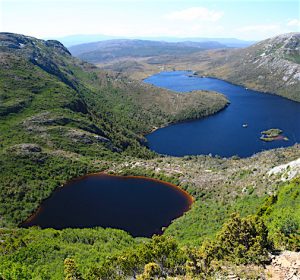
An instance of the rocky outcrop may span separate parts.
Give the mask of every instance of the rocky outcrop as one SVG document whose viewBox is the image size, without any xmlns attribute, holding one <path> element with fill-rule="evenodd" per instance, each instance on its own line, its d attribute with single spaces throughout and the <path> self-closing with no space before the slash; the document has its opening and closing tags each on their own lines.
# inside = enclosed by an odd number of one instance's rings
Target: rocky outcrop
<svg viewBox="0 0 300 280">
<path fill-rule="evenodd" d="M 288 181 L 300 175 L 300 158 L 297 158 L 299 159 L 289 162 L 289 163 L 277 166 L 271 169 L 268 173 L 269 176 L 276 175 L 277 175 L 281 176 L 281 180 L 284 181 Z"/>
<path fill-rule="evenodd" d="M 283 251 L 278 255 L 273 255 L 271 264 L 267 266 L 266 271 L 267 279 L 272 280 L 299 280 L 300 278 L 300 252 Z"/>
<path fill-rule="evenodd" d="M 19 112 L 26 107 L 26 106 L 31 100 L 31 98 L 27 98 L 27 100 L 15 100 L 15 102 L 11 103 L 10 100 L 7 103 L 2 101 L 0 105 L 0 116 L 5 116 L 11 113 L 17 113 Z"/>
<path fill-rule="evenodd" d="M 96 142 L 103 143 L 107 143 L 111 141 L 108 138 L 95 134 L 82 130 L 78 129 L 69 129 L 66 134 L 66 136 L 73 140 L 72 141 L 76 142 L 80 142 L 86 144 L 91 144 Z"/>
<path fill-rule="evenodd" d="M 199 75 L 213 76 L 227 80 L 233 83 L 240 84 L 250 88 L 265 92 L 274 93 L 296 101 L 300 102 L 300 33 L 288 33 L 265 40 L 244 49 L 240 49 L 217 51 L 210 53 L 204 54 L 198 58 L 199 63 L 198 70 Z"/>
<path fill-rule="evenodd" d="M 54 49 L 62 54 L 66 54 L 71 55 L 71 54 L 68 50 L 63 44 L 56 40 L 48 40 L 44 42 L 47 47 L 50 47 Z"/>
<path fill-rule="evenodd" d="M 10 151 L 16 154 L 21 155 L 28 155 L 32 154 L 39 153 L 43 150 L 42 149 L 38 144 L 28 143 L 21 143 L 23 144 L 18 144 L 11 147 L 10 146 Z"/>
<path fill-rule="evenodd" d="M 71 124 L 77 127 L 90 133 L 97 134 L 97 135 L 105 137 L 105 133 L 96 125 L 82 120 L 71 117 L 68 117 L 67 114 L 61 115 L 63 114 L 57 114 L 51 113 L 47 111 L 45 111 L 41 113 L 28 118 L 23 121 L 23 126 L 29 131 L 35 131 L 37 132 L 46 131 L 48 126 L 65 126 L 69 124 Z"/>
<path fill-rule="evenodd" d="M 43 41 L 45 40 L 39 40 L 35 38 L 19 34 L 16 34 L 7 32 L 3 32 L 1 33 L 0 34 L 0 45 L 1 51 L 5 51 L 18 50 L 22 49 L 22 52 L 27 51 L 28 53 L 33 51 L 36 47 L 40 49 L 44 46 L 51 49 L 55 52 L 59 52 L 60 54 L 67 55 L 71 55 L 67 48 L 62 45 L 59 41 L 53 40 Z"/>
</svg>

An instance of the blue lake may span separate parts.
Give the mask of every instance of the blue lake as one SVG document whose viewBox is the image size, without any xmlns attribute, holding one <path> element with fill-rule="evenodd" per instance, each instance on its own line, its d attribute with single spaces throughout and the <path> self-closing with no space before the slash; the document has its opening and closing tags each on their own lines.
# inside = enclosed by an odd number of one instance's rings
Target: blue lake
<svg viewBox="0 0 300 280">
<path fill-rule="evenodd" d="M 32 215 L 21 225 L 22 227 L 39 226 L 42 228 L 53 228 L 57 229 L 72 228 L 87 228 L 99 226 L 122 229 L 128 232 L 134 236 L 143 236 L 150 237 L 154 234 L 162 234 L 162 227 L 168 226 L 172 220 L 180 216 L 189 209 L 194 199 L 187 193 L 176 186 L 166 182 L 142 177 L 136 177 L 114 176 L 103 174 L 91 174 L 71 181 L 66 184 L 62 188 L 58 188 L 51 196 L 42 203 L 37 212 Z"/>
<path fill-rule="evenodd" d="M 214 78 L 203 78 L 195 76 L 190 76 L 191 72 L 185 71 L 175 71 L 171 72 L 162 72 L 143 80 L 147 83 L 157 86 L 184 93 L 194 90 L 212 90 L 226 95 L 231 104 L 223 110 L 216 114 L 202 119 L 173 124 L 155 131 L 146 136 L 149 148 L 161 154 L 177 156 L 207 154 L 218 155 L 224 157 L 228 157 L 236 155 L 243 157 L 247 157 L 261 151 L 281 147 L 286 147 L 300 142 L 300 103 L 296 102 L 274 95 L 251 90 Z M 289 141 L 279 140 L 268 142 L 260 141 L 261 131 L 271 128 L 278 128 L 283 130 L 283 135 L 288 137 Z M 242 126 L 247 123 L 247 127 Z"/>
</svg>

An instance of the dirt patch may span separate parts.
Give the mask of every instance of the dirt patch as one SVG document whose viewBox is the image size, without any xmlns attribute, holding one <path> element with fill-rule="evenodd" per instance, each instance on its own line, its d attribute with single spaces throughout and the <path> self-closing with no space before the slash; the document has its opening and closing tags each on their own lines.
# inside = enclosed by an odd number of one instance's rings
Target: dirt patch
<svg viewBox="0 0 300 280">
<path fill-rule="evenodd" d="M 274 280 L 299 280 L 300 278 L 300 252 L 283 251 L 280 255 L 276 256 L 273 256 L 273 258 L 271 264 L 266 267 L 266 273 L 267 279 Z"/>
</svg>

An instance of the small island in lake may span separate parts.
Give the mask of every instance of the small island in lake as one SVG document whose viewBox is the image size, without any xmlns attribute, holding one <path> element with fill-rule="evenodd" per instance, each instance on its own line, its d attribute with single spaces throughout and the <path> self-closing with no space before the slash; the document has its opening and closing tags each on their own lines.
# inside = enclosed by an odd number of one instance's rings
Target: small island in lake
<svg viewBox="0 0 300 280">
<path fill-rule="evenodd" d="M 273 129 L 266 130 L 261 132 L 262 136 L 259 138 L 263 141 L 270 142 L 270 141 L 279 140 L 283 140 L 288 141 L 289 139 L 283 135 L 282 134 L 283 131 L 281 129 L 275 128 L 277 129 L 271 128 Z"/>
</svg>

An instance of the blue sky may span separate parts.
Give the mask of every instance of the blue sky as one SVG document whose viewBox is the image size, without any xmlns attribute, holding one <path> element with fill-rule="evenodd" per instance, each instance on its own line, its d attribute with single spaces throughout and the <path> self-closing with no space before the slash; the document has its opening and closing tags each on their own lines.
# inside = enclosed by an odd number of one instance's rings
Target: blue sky
<svg viewBox="0 0 300 280">
<path fill-rule="evenodd" d="M 20 33 L 41 38 L 58 37 L 75 34 L 101 34 L 122 37 L 156 37 L 160 36 L 183 37 L 232 37 L 249 40 L 259 40 L 282 33 L 300 31 L 300 0 L 282 0 L 278 1 L 260 0 L 245 1 L 239 0 L 198 1 L 194 0 L 61 0 L 0 0 L 0 31 Z"/>
</svg>

